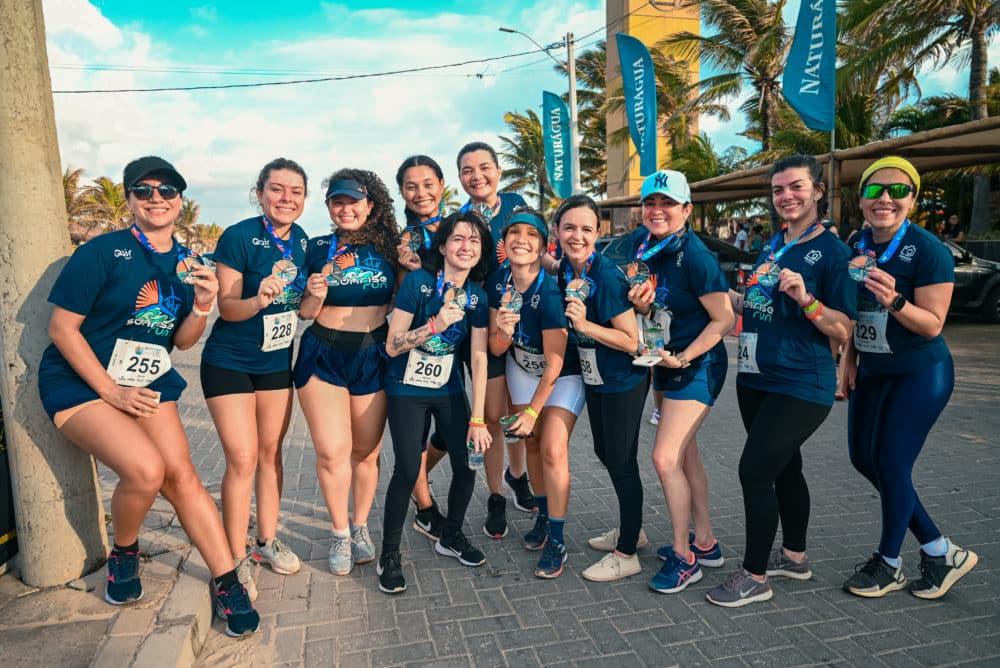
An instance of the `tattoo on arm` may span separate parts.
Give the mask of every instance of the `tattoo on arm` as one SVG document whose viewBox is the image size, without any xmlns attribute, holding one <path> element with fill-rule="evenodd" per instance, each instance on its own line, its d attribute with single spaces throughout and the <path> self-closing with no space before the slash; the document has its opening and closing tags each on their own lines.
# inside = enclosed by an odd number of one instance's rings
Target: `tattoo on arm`
<svg viewBox="0 0 1000 668">
<path fill-rule="evenodd" d="M 411 350 L 429 339 L 433 336 L 428 325 L 425 325 L 394 336 L 392 340 L 392 346 L 396 352 L 401 353 Z"/>
</svg>

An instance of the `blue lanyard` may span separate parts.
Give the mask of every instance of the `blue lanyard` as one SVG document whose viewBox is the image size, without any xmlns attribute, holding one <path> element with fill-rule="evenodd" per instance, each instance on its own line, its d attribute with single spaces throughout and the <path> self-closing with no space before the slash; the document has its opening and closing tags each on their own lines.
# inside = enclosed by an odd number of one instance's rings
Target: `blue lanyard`
<svg viewBox="0 0 1000 668">
<path fill-rule="evenodd" d="M 597 255 L 596 249 L 588 259 L 581 273 L 580 279 L 587 279 L 587 273 L 591 267 Z M 574 279 L 572 266 L 568 259 L 566 260 L 565 279 L 567 284 Z"/>
<path fill-rule="evenodd" d="M 777 251 L 777 254 L 774 250 L 779 239 L 783 239 L 784 231 L 775 236 L 771 241 L 772 250 L 770 259 L 772 263 L 777 263 L 781 256 L 788 250 L 795 245 L 800 242 L 817 228 L 820 222 L 815 222 L 797 238 Z"/>
<path fill-rule="evenodd" d="M 283 259 L 291 259 L 294 247 L 294 230 L 291 230 L 287 245 L 281 240 L 272 224 L 266 216 L 262 216 L 264 227 L 273 240 L 278 249 L 282 252 Z"/>
<path fill-rule="evenodd" d="M 443 303 L 444 293 L 447 288 L 452 287 L 459 287 L 449 282 L 445 283 L 443 269 L 438 271 L 437 277 L 436 292 L 437 296 Z M 468 309 L 471 303 L 471 292 L 466 291 L 466 302 L 463 309 Z"/>
<path fill-rule="evenodd" d="M 176 252 L 177 261 L 179 262 L 194 255 L 195 253 L 187 249 L 172 237 L 172 247 L 169 251 L 163 252 L 157 251 L 148 238 L 134 222 L 131 227 L 131 232 L 143 247 L 150 252 L 157 256 L 166 256 Z"/>
<path fill-rule="evenodd" d="M 879 264 L 884 264 L 891 260 L 899 246 L 909 227 L 910 222 L 907 218 L 894 235 L 885 251 L 875 260 Z M 870 228 L 861 232 L 857 247 L 862 253 L 874 256 L 874 252 L 868 250 L 868 241 L 872 239 L 871 229 Z"/>
<path fill-rule="evenodd" d="M 335 233 L 331 235 L 330 244 L 330 248 L 328 252 L 327 261 L 328 263 L 333 261 L 337 257 L 347 252 L 353 248 L 353 244 L 346 244 L 342 247 L 338 249 L 337 245 L 338 241 L 337 235 Z"/>
<path fill-rule="evenodd" d="M 430 232 L 426 229 L 429 225 L 437 223 L 441 220 L 441 216 L 438 215 L 416 225 L 406 227 L 406 231 L 413 231 L 420 230 L 423 240 L 423 245 L 425 249 L 430 249 L 432 244 L 432 238 Z"/>
<path fill-rule="evenodd" d="M 658 242 L 650 250 L 646 250 L 652 238 L 652 232 L 646 234 L 644 241 L 640 245 L 636 252 L 634 259 L 645 261 L 653 257 L 669 244 L 677 238 L 678 233 L 673 234 Z"/>
</svg>

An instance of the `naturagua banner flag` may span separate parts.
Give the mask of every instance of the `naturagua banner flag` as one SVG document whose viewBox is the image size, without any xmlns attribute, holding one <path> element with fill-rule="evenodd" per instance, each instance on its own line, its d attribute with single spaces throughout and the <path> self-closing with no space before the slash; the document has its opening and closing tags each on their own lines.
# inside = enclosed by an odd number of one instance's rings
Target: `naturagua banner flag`
<svg viewBox="0 0 1000 668">
<path fill-rule="evenodd" d="M 568 108 L 560 96 L 544 90 L 543 95 L 543 129 L 546 169 L 549 183 L 555 195 L 563 200 L 572 194 L 571 169 L 570 165 L 571 157 L 571 145 L 570 118 Z"/>
<path fill-rule="evenodd" d="M 791 48 L 787 60 L 782 82 L 782 92 L 787 101 L 799 115 L 807 127 L 819 131 L 832 131 L 834 127 L 836 63 L 836 0 L 802 0 Z"/>
<path fill-rule="evenodd" d="M 657 171 L 657 118 L 655 81 L 652 60 L 648 49 L 640 40 L 623 33 L 617 33 L 616 38 L 620 60 L 626 110 L 631 138 L 640 158 L 640 176 L 646 176 Z"/>
</svg>

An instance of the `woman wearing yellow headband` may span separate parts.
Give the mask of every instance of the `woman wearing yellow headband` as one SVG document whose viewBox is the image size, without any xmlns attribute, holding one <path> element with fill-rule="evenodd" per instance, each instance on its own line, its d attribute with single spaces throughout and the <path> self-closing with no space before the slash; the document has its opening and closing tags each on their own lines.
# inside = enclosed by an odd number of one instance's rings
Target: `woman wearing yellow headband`
<svg viewBox="0 0 1000 668">
<path fill-rule="evenodd" d="M 861 179 L 861 210 L 871 227 L 860 232 L 848 272 L 858 283 L 858 318 L 853 337 L 845 350 L 841 391 L 850 392 L 848 435 L 851 462 L 874 485 L 881 497 L 882 531 L 878 550 L 844 583 L 845 590 L 862 597 L 879 597 L 906 586 L 899 551 L 909 527 L 920 544 L 920 577 L 908 586 L 915 597 L 936 600 L 979 562 L 975 553 L 944 538 L 918 499 L 910 474 L 932 426 L 948 402 L 954 386 L 954 366 L 942 333 L 954 286 L 954 264 L 951 254 L 934 235 L 907 220 L 920 189 L 920 177 L 913 165 L 900 157 L 885 157 L 868 166 Z"/>
</svg>

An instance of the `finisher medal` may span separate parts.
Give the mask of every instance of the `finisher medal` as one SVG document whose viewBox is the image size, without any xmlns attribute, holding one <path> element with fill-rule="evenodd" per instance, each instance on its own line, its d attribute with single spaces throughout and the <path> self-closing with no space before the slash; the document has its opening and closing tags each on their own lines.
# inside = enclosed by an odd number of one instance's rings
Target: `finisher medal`
<svg viewBox="0 0 1000 668">
<path fill-rule="evenodd" d="M 764 262 L 755 269 L 755 275 L 759 285 L 766 287 L 771 287 L 777 284 L 779 280 L 779 276 L 781 269 L 775 262 Z"/>
<path fill-rule="evenodd" d="M 574 297 L 584 301 L 590 293 L 590 284 L 585 278 L 577 278 L 568 282 L 565 291 L 566 297 Z"/>
<path fill-rule="evenodd" d="M 638 261 L 633 261 L 623 266 L 622 271 L 626 276 L 630 287 L 640 286 L 649 280 L 651 273 L 650 269 L 644 262 Z"/>
<path fill-rule="evenodd" d="M 202 257 L 190 250 L 188 254 L 179 258 L 176 268 L 176 275 L 183 283 L 192 284 L 197 280 L 193 273 L 196 270 L 206 265 Z"/>
<path fill-rule="evenodd" d="M 523 304 L 523 296 L 512 286 L 506 289 L 500 298 L 500 309 L 513 313 L 519 313 Z"/>
<path fill-rule="evenodd" d="M 276 276 L 282 281 L 283 285 L 288 285 L 294 281 L 298 275 L 298 269 L 292 260 L 288 259 L 283 259 L 275 262 L 272 267 L 271 275 Z"/>
<path fill-rule="evenodd" d="M 863 254 L 853 257 L 848 264 L 848 271 L 850 278 L 858 282 L 861 282 L 868 277 L 871 272 L 876 266 L 876 260 L 867 254 Z"/>
</svg>

